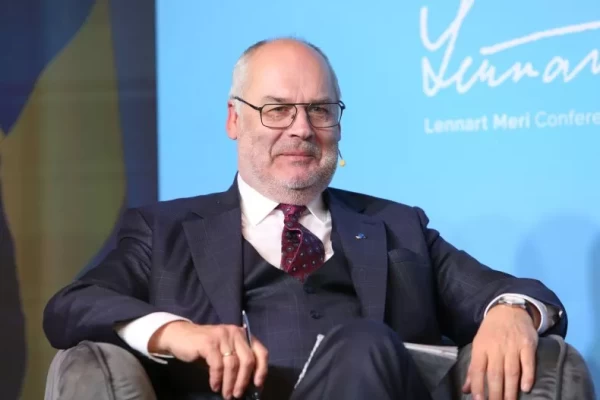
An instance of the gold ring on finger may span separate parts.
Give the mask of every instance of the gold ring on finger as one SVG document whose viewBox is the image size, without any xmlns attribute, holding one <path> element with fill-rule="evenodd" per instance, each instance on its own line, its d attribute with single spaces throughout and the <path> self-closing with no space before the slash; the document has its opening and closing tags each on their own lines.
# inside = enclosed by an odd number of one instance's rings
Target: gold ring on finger
<svg viewBox="0 0 600 400">
<path fill-rule="evenodd" d="M 231 356 L 235 354 L 235 352 L 233 351 L 229 351 L 222 354 L 223 358 Z"/>
</svg>

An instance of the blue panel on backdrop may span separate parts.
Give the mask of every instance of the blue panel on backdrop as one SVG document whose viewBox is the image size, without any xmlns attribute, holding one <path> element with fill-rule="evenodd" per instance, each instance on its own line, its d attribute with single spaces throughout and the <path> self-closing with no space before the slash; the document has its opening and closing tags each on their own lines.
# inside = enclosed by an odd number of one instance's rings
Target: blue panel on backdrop
<svg viewBox="0 0 600 400">
<path fill-rule="evenodd" d="M 171 2 L 157 1 L 158 50 L 160 198 L 167 199 L 222 190 L 231 183 L 236 169 L 235 144 L 226 138 L 224 127 L 231 70 L 239 54 L 253 42 L 269 37 L 294 35 L 313 41 L 327 53 L 338 73 L 347 110 L 344 114 L 341 148 L 348 164 L 335 177 L 334 186 L 368 193 L 423 207 L 436 227 L 447 239 L 491 266 L 517 275 L 539 278 L 559 294 L 570 314 L 568 340 L 584 353 L 600 386 L 600 298 L 594 291 L 600 284 L 600 105 L 600 8 L 595 0 L 416 1 L 330 2 L 307 0 L 297 7 L 288 2 L 271 2 L 267 8 L 252 2 L 203 3 L 192 0 Z"/>
</svg>

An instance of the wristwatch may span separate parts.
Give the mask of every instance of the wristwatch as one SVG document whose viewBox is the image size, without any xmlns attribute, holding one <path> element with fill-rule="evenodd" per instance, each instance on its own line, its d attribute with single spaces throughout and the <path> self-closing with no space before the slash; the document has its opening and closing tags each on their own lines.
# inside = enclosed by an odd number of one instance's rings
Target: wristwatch
<svg viewBox="0 0 600 400">
<path fill-rule="evenodd" d="M 499 305 L 505 305 L 513 307 L 520 308 L 526 311 L 534 321 L 535 319 L 535 315 L 531 308 L 532 306 L 526 300 L 519 296 L 508 295 L 504 295 L 499 298 L 492 306 Z"/>
<path fill-rule="evenodd" d="M 538 309 L 540 318 L 538 330 L 540 332 L 544 332 L 559 322 L 563 315 L 563 310 L 540 302 L 535 303 L 527 300 L 522 296 L 511 294 L 506 294 L 501 296 L 497 299 L 489 306 L 488 310 L 494 306 L 500 304 L 523 309 L 528 312 L 528 313 L 534 322 Z"/>
</svg>

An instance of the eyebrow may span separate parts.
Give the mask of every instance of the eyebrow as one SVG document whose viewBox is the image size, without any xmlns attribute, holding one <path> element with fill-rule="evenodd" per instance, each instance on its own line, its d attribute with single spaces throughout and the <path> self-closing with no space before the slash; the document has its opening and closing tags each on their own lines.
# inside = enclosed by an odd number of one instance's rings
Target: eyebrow
<svg viewBox="0 0 600 400">
<path fill-rule="evenodd" d="M 294 104 L 294 102 L 289 99 L 268 95 L 270 96 L 265 96 L 262 98 L 263 104 L 271 103 Z M 307 103 L 332 103 L 336 102 L 329 97 L 327 95 L 326 97 L 322 97 L 312 100 L 311 101 Z"/>
</svg>

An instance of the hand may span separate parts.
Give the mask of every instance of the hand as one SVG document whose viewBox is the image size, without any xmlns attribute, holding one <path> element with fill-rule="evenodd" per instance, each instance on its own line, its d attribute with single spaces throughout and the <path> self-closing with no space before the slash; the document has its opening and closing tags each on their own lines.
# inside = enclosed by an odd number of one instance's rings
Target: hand
<svg viewBox="0 0 600 400">
<path fill-rule="evenodd" d="M 498 305 L 490 309 L 483 321 L 473 341 L 472 348 L 471 362 L 465 383 L 463 387 L 464 392 L 473 394 L 474 399 L 484 399 L 484 389 L 486 375 L 490 400 L 517 400 L 519 388 L 525 392 L 529 392 L 533 386 L 535 374 L 535 360 L 538 341 L 538 334 L 534 326 L 534 322 L 528 313 L 524 310 L 504 305 Z"/>
<path fill-rule="evenodd" d="M 247 342 L 245 329 L 238 326 L 228 325 L 197 325 L 187 321 L 175 321 L 165 325 L 155 332 L 150 340 L 148 348 L 151 353 L 167 353 L 185 362 L 204 360 L 209 368 L 209 380 L 211 389 L 216 392 L 221 391 L 222 396 L 226 399 L 230 399 L 232 394 L 237 398 L 241 398 L 250 381 L 253 372 L 254 385 L 258 388 L 262 387 L 266 378 L 268 354 L 266 348 L 254 337 L 252 341 L 252 349 Z M 233 353 L 227 357 L 223 355 Z"/>
</svg>

